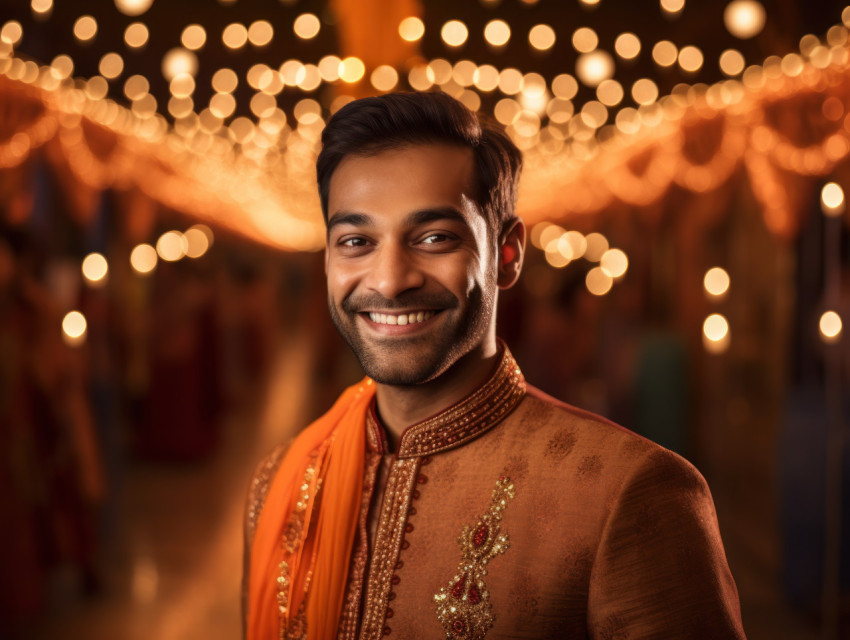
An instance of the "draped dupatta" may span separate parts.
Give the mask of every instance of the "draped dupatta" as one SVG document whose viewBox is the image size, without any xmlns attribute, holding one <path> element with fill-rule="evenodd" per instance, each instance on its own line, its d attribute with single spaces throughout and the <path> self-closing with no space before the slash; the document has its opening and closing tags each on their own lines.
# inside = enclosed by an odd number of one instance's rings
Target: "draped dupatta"
<svg viewBox="0 0 850 640">
<path fill-rule="evenodd" d="M 266 500 L 258 521 L 251 552 L 247 638 L 251 640 L 269 640 L 275 638 L 306 638 L 310 640 L 330 640 L 336 636 L 345 593 L 351 551 L 359 513 L 366 447 L 366 414 L 375 392 L 375 384 L 368 378 L 346 390 L 328 412 L 304 430 L 291 445 L 271 483 Z"/>
</svg>

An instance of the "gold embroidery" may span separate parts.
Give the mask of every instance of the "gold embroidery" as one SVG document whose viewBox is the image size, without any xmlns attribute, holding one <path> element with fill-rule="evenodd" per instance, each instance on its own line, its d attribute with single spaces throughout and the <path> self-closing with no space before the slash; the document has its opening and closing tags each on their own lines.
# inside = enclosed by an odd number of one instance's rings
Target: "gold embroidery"
<svg viewBox="0 0 850 640">
<path fill-rule="evenodd" d="M 288 447 L 282 445 L 275 448 L 272 452 L 259 466 L 256 470 L 249 489 L 249 495 L 247 503 L 246 526 L 246 539 L 249 544 L 253 541 L 256 525 L 270 487 L 271 482 Z"/>
<path fill-rule="evenodd" d="M 521 372 L 507 347 L 503 346 L 502 359 L 495 373 L 487 382 L 464 400 L 435 416 L 409 428 L 402 434 L 398 454 L 399 458 L 428 455 L 453 448 L 473 439 L 496 425 L 516 407 L 525 395 L 525 382 Z"/>
<path fill-rule="evenodd" d="M 404 537 L 411 503 L 420 465 L 418 458 L 395 461 L 388 478 L 371 559 L 360 640 L 376 640 L 383 637 L 392 584 Z"/>
<path fill-rule="evenodd" d="M 497 483 L 492 495 L 491 506 L 473 527 L 466 526 L 458 541 L 462 550 L 462 557 L 457 573 L 446 587 L 433 597 L 437 607 L 437 616 L 445 631 L 447 640 L 482 640 L 495 622 L 489 593 L 484 582 L 484 577 L 487 573 L 486 566 L 492 559 L 506 551 L 510 545 L 509 535 L 501 531 L 501 523 L 503 512 L 515 494 L 515 486 L 508 477 L 502 477 Z"/>
</svg>

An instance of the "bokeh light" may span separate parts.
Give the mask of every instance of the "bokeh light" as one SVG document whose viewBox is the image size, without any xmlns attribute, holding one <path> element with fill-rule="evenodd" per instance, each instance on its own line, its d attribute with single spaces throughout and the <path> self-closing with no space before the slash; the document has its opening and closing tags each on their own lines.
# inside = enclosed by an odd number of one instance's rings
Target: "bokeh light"
<svg viewBox="0 0 850 640">
<path fill-rule="evenodd" d="M 708 315 L 703 324 L 703 344 L 707 351 L 711 353 L 717 354 L 725 352 L 728 348 L 730 339 L 729 333 L 729 324 L 725 317 L 718 313 Z"/>
<path fill-rule="evenodd" d="M 108 264 L 106 259 L 102 254 L 94 252 L 87 255 L 82 262 L 81 268 L 82 274 L 87 282 L 91 285 L 96 286 L 102 285 L 105 281 L 108 273 Z"/>
<path fill-rule="evenodd" d="M 819 320 L 819 332 L 823 341 L 829 343 L 837 342 L 840 338 L 843 327 L 842 319 L 839 314 L 832 310 L 828 310 L 822 314 Z"/>
<path fill-rule="evenodd" d="M 149 37 L 149 31 L 146 25 L 140 22 L 135 22 L 127 26 L 124 33 L 124 39 L 125 43 L 128 47 L 136 49 L 144 46 L 147 44 Z"/>
<path fill-rule="evenodd" d="M 114 0 L 114 3 L 117 9 L 122 13 L 128 16 L 135 16 L 140 15 L 147 11 L 153 4 L 153 0 Z"/>
<path fill-rule="evenodd" d="M 635 59 L 639 54 L 641 49 L 641 44 L 639 39 L 634 33 L 626 32 L 619 35 L 615 41 L 615 51 L 620 58 L 627 60 Z"/>
<path fill-rule="evenodd" d="M 837 216 L 842 214 L 845 209 L 845 198 L 843 190 L 841 186 L 834 182 L 829 182 L 821 189 L 821 207 L 824 214 L 828 216 Z"/>
<path fill-rule="evenodd" d="M 613 278 L 602 268 L 598 266 L 589 270 L 585 279 L 586 289 L 592 294 L 596 296 L 602 296 L 608 293 L 611 289 L 613 285 Z"/>
<path fill-rule="evenodd" d="M 464 44 L 468 37 L 468 30 L 465 24 L 458 20 L 450 20 L 445 23 L 441 30 L 441 37 L 445 44 L 452 47 L 458 47 Z"/>
<path fill-rule="evenodd" d="M 414 16 L 410 16 L 401 21 L 398 29 L 400 37 L 406 41 L 414 42 L 419 40 L 424 36 L 425 28 L 423 21 L 419 18 Z"/>
<path fill-rule="evenodd" d="M 62 324 L 63 340 L 70 346 L 78 346 L 84 343 L 87 329 L 87 323 L 85 317 L 81 312 L 75 310 L 69 312 L 63 317 Z"/>
<path fill-rule="evenodd" d="M 551 26 L 544 24 L 538 24 L 531 28 L 529 32 L 529 42 L 532 47 L 539 51 L 546 51 L 552 48 L 556 41 L 556 34 L 554 30 Z"/>
<path fill-rule="evenodd" d="M 727 271 L 720 267 L 713 267 L 705 273 L 703 281 L 704 289 L 709 295 L 717 297 L 724 296 L 729 290 L 731 280 Z"/>
<path fill-rule="evenodd" d="M 491 45 L 499 47 L 504 45 L 510 40 L 511 32 L 509 25 L 503 20 L 496 19 L 487 23 L 484 30 L 484 36 L 486 41 Z"/>
<path fill-rule="evenodd" d="M 207 37 L 205 29 L 200 24 L 190 24 L 181 32 L 181 43 L 186 49 L 193 50 L 201 49 L 204 45 Z"/>
<path fill-rule="evenodd" d="M 604 252 L 600 259 L 600 268 L 608 275 L 613 278 L 620 278 L 625 274 L 628 268 L 628 259 L 625 253 L 621 249 L 612 248 Z"/>
<path fill-rule="evenodd" d="M 606 52 L 602 50 L 596 50 L 591 52 L 582 54 L 578 57 L 576 64 L 576 74 L 584 85 L 594 88 L 603 81 L 612 77 L 614 72 L 614 62 L 612 57 Z"/>
<path fill-rule="evenodd" d="M 177 230 L 168 231 L 161 235 L 156 244 L 156 252 L 161 259 L 170 262 L 178 261 L 186 255 L 188 247 L 188 243 L 184 235 Z"/>
<path fill-rule="evenodd" d="M 158 259 L 158 255 L 156 250 L 151 244 L 143 243 L 138 245 L 131 251 L 130 258 L 131 267 L 140 275 L 145 275 L 150 273 L 155 269 Z"/>
<path fill-rule="evenodd" d="M 74 37 L 83 43 L 89 41 L 96 36 L 98 26 L 95 18 L 89 15 L 85 15 L 78 18 L 75 22 L 73 28 Z"/>
<path fill-rule="evenodd" d="M 207 226 L 200 223 L 189 228 L 184 234 L 186 242 L 186 256 L 190 258 L 196 259 L 204 255 L 213 244 L 213 231 Z"/>
<path fill-rule="evenodd" d="M 733 35 L 741 39 L 751 38 L 761 32 L 764 27 L 766 19 L 766 13 L 763 5 L 755 0 L 734 0 L 725 7 L 723 17 L 727 30 Z"/>
<path fill-rule="evenodd" d="M 304 13 L 297 17 L 293 24 L 293 31 L 300 39 L 311 39 L 318 35 L 321 25 L 319 18 L 315 14 L 309 13 Z"/>
</svg>

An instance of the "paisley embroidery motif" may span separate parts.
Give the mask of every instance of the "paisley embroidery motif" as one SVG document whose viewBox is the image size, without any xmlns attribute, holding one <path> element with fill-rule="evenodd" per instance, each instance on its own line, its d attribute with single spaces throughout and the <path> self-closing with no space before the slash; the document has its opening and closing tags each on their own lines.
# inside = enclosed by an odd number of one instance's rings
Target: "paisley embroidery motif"
<svg viewBox="0 0 850 640">
<path fill-rule="evenodd" d="M 487 632 L 495 624 L 490 595 L 484 582 L 487 564 L 495 557 L 505 552 L 510 546 L 509 535 L 501 530 L 501 522 L 504 510 L 515 494 L 515 486 L 509 478 L 501 477 L 492 494 L 490 509 L 471 527 L 465 527 L 458 541 L 462 551 L 462 557 L 457 573 L 445 588 L 433 597 L 437 607 L 437 616 L 445 631 L 447 640 L 483 640 Z"/>
</svg>

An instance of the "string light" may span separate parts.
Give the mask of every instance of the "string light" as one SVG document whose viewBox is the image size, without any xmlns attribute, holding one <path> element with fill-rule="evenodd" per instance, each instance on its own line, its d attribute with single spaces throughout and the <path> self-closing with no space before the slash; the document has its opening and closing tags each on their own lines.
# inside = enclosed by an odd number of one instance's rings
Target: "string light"
<svg viewBox="0 0 850 640">
<path fill-rule="evenodd" d="M 703 280 L 704 288 L 707 294 L 714 297 L 722 297 L 728 292 L 730 285 L 730 278 L 728 272 L 724 269 L 720 267 L 713 267 L 706 272 Z"/>
<path fill-rule="evenodd" d="M 200 24 L 190 24 L 182 30 L 181 39 L 181 43 L 186 49 L 193 50 L 198 50 L 202 48 L 206 41 L 206 31 Z"/>
<path fill-rule="evenodd" d="M 200 223 L 189 228 L 184 234 L 186 241 L 186 256 L 190 258 L 196 259 L 204 255 L 213 244 L 213 231 L 206 225 Z"/>
<path fill-rule="evenodd" d="M 49 14 L 53 8 L 53 0 L 31 0 L 31 8 L 34 14 L 41 15 Z"/>
<path fill-rule="evenodd" d="M 137 49 L 143 47 L 147 44 L 149 37 L 149 31 L 146 25 L 140 22 L 134 22 L 127 26 L 124 33 L 124 40 L 126 45 L 131 48 Z"/>
<path fill-rule="evenodd" d="M 214 73 L 211 83 L 213 89 L 219 93 L 230 93 L 234 92 L 238 85 L 238 76 L 232 69 L 226 68 L 221 68 Z"/>
<path fill-rule="evenodd" d="M 273 38 L 274 34 L 273 26 L 267 20 L 259 20 L 252 23 L 248 29 L 248 41 L 254 46 L 259 48 L 267 46 Z M 318 27 L 315 32 L 318 33 Z"/>
<path fill-rule="evenodd" d="M 315 14 L 309 13 L 304 13 L 297 17 L 293 24 L 293 30 L 296 36 L 305 40 L 314 38 L 319 33 L 321 25 L 319 19 Z"/>
<path fill-rule="evenodd" d="M 626 32 L 619 35 L 615 41 L 615 51 L 619 57 L 625 60 L 631 60 L 635 58 L 639 55 L 641 48 L 641 44 L 639 39 L 634 33 Z"/>
<path fill-rule="evenodd" d="M 580 53 L 587 53 L 592 51 L 598 47 L 598 37 L 595 31 L 587 27 L 582 27 L 577 29 L 576 29 L 572 36 L 572 44 L 575 50 Z"/>
<path fill-rule="evenodd" d="M 498 47 L 505 45 L 510 40 L 511 32 L 509 25 L 505 21 L 496 19 L 498 20 L 492 20 L 485 25 L 484 34 L 485 39 L 490 45 Z"/>
<path fill-rule="evenodd" d="M 821 189 L 821 207 L 824 214 L 830 217 L 836 217 L 841 215 L 845 209 L 845 198 L 843 190 L 840 185 L 834 182 L 829 182 Z"/>
<path fill-rule="evenodd" d="M 380 65 L 374 69 L 370 77 L 371 84 L 379 91 L 387 92 L 392 90 L 398 84 L 398 73 L 391 65 Z"/>
<path fill-rule="evenodd" d="M 339 71 L 339 75 L 342 80 L 347 83 L 356 83 L 365 75 L 365 66 L 362 60 L 354 56 L 350 56 L 340 62 Z"/>
<path fill-rule="evenodd" d="M 124 61 L 118 53 L 106 53 L 100 60 L 98 69 L 101 75 L 108 79 L 113 79 L 119 77 L 123 71 L 124 67 Z"/>
<path fill-rule="evenodd" d="M 130 252 L 130 262 L 131 266 L 138 274 L 143 275 L 149 274 L 155 269 L 158 259 L 158 255 L 156 250 L 151 244 L 139 244 Z"/>
<path fill-rule="evenodd" d="M 671 16 L 681 13 L 684 8 L 685 4 L 685 0 L 660 0 L 660 5 L 662 10 L 667 14 Z"/>
<path fill-rule="evenodd" d="M 614 106 L 620 103 L 625 95 L 621 84 L 617 80 L 609 79 L 601 82 L 598 86 L 596 90 L 598 100 L 603 104 L 609 107 Z"/>
<path fill-rule="evenodd" d="M 600 259 L 600 267 L 605 274 L 615 279 L 624 276 L 628 268 L 628 259 L 625 253 L 619 249 L 612 248 L 604 252 Z"/>
<path fill-rule="evenodd" d="M 678 58 L 679 65 L 684 71 L 692 73 L 699 71 L 703 64 L 704 58 L 702 53 L 697 47 L 689 45 L 684 47 L 679 51 Z"/>
<path fill-rule="evenodd" d="M 676 63 L 678 56 L 678 50 L 675 44 L 667 40 L 663 40 L 655 44 L 652 51 L 652 56 L 655 63 L 662 67 L 669 67 Z"/>
<path fill-rule="evenodd" d="M 763 30 L 766 19 L 765 8 L 757 0 L 734 0 L 726 6 L 723 16 L 725 26 L 732 35 L 742 39 L 752 38 Z"/>
<path fill-rule="evenodd" d="M 575 78 L 569 74 L 560 74 L 552 80 L 551 86 L 553 94 L 558 97 L 563 99 L 570 100 L 577 94 L 578 88 L 578 84 Z"/>
<path fill-rule="evenodd" d="M 586 276 L 585 282 L 587 290 L 592 294 L 596 296 L 604 296 L 610 291 L 613 285 L 613 278 L 602 268 L 598 266 L 589 270 Z"/>
<path fill-rule="evenodd" d="M 87 327 L 87 323 L 83 314 L 78 311 L 69 311 L 63 318 L 62 323 L 63 339 L 66 344 L 70 346 L 79 346 L 84 344 Z"/>
<path fill-rule="evenodd" d="M 94 38 L 97 32 L 97 23 L 94 17 L 89 15 L 85 15 L 78 18 L 75 22 L 73 28 L 74 37 L 81 42 L 87 42 Z"/>
<path fill-rule="evenodd" d="M 719 58 L 719 65 L 722 72 L 726 75 L 732 77 L 741 74 L 745 66 L 745 60 L 743 56 L 739 51 L 732 49 L 727 49 L 722 52 Z"/>
<path fill-rule="evenodd" d="M 152 6 L 154 0 L 114 0 L 114 3 L 117 9 L 122 13 L 128 16 L 135 16 L 143 14 Z"/>
<path fill-rule="evenodd" d="M 23 30 L 19 21 L 11 20 L 6 22 L 0 30 L 0 42 L 4 43 L 11 46 L 17 46 L 21 40 L 23 35 Z"/>
<path fill-rule="evenodd" d="M 451 47 L 458 47 L 464 44 L 468 37 L 468 29 L 464 23 L 458 20 L 450 20 L 445 23 L 441 30 L 441 37 L 445 44 Z"/>
<path fill-rule="evenodd" d="M 708 316 L 703 324 L 703 344 L 707 351 L 711 353 L 717 354 L 725 352 L 728 348 L 729 344 L 729 327 L 728 322 L 723 315 L 715 313 Z"/>
<path fill-rule="evenodd" d="M 88 284 L 95 286 L 101 286 L 105 283 L 108 272 L 108 264 L 106 259 L 101 253 L 91 253 L 86 256 L 82 262 L 81 269 L 83 275 Z"/>
<path fill-rule="evenodd" d="M 188 248 L 188 243 L 184 235 L 177 230 L 168 231 L 161 235 L 156 244 L 156 252 L 161 259 L 170 262 L 178 261 L 185 256 Z"/>
<path fill-rule="evenodd" d="M 222 41 L 225 46 L 230 49 L 239 49 L 245 46 L 248 40 L 248 30 L 243 24 L 237 23 L 232 23 L 227 25 L 222 32 Z"/>
<path fill-rule="evenodd" d="M 419 18 L 414 16 L 406 17 L 400 22 L 398 30 L 401 38 L 409 42 L 415 42 L 419 40 L 424 36 L 425 28 L 423 21 Z"/>
<path fill-rule="evenodd" d="M 836 311 L 828 310 L 822 314 L 819 320 L 819 331 L 822 340 L 827 343 L 834 343 L 839 340 L 843 327 L 842 319 Z"/>
<path fill-rule="evenodd" d="M 539 51 L 546 51 L 552 48 L 556 41 L 556 34 L 554 30 L 551 26 L 544 24 L 538 24 L 531 28 L 529 32 L 529 42 L 532 47 Z"/>
<path fill-rule="evenodd" d="M 195 54 L 178 46 L 168 51 L 163 58 L 162 65 L 162 72 L 163 76 L 166 80 L 170 81 L 179 75 L 186 75 L 193 76 L 197 73 L 198 61 Z"/>
<path fill-rule="evenodd" d="M 596 87 L 603 81 L 610 78 L 614 72 L 614 62 L 611 56 L 607 52 L 600 50 L 596 50 L 591 52 L 582 54 L 578 57 L 576 64 L 576 74 L 583 84 L 590 87 Z"/>
</svg>

